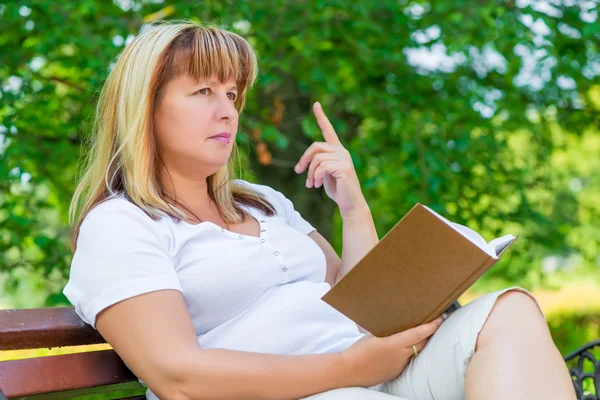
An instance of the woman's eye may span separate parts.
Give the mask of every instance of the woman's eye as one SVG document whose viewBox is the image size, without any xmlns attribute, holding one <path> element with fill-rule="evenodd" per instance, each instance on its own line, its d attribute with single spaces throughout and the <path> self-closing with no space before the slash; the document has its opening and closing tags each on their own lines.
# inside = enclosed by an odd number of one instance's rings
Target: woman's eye
<svg viewBox="0 0 600 400">
<path fill-rule="evenodd" d="M 211 89 L 209 88 L 201 88 L 203 89 L 199 89 L 196 93 L 202 94 L 203 95 L 207 95 L 211 94 Z M 229 99 L 234 101 L 238 98 L 237 97 L 236 93 L 232 92 L 228 92 L 227 95 Z"/>
</svg>

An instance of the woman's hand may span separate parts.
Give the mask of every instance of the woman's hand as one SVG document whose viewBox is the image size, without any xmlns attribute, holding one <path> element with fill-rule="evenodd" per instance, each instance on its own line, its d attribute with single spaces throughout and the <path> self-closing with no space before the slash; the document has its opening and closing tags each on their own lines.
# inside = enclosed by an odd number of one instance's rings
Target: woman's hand
<svg viewBox="0 0 600 400">
<path fill-rule="evenodd" d="M 429 339 L 437 330 L 442 321 L 441 317 L 431 322 L 390 336 L 381 338 L 368 334 L 347 349 L 341 352 L 344 372 L 348 386 L 354 386 L 369 387 L 396 378 L 404 369 L 414 355 L 412 347 L 414 344 L 419 352 L 424 348 Z"/>
<path fill-rule="evenodd" d="M 313 106 L 313 111 L 326 142 L 314 142 L 304 153 L 294 169 L 296 173 L 300 174 L 308 168 L 306 187 L 314 187 L 318 188 L 323 185 L 328 196 L 337 203 L 342 216 L 353 210 L 363 208 L 367 204 L 362 193 L 357 175 L 349 152 L 344 148 L 320 104 L 316 102 Z"/>
</svg>

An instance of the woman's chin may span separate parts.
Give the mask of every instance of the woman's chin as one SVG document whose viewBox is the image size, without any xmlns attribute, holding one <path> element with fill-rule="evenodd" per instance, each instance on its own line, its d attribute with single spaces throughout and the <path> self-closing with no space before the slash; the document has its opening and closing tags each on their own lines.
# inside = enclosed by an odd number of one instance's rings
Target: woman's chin
<svg viewBox="0 0 600 400">
<path fill-rule="evenodd" d="M 212 173 L 215 173 L 221 168 L 227 164 L 229 160 L 229 156 L 225 157 L 214 157 L 217 155 L 213 155 L 209 160 L 206 159 L 197 161 L 201 164 L 208 166 L 215 172 Z"/>
</svg>

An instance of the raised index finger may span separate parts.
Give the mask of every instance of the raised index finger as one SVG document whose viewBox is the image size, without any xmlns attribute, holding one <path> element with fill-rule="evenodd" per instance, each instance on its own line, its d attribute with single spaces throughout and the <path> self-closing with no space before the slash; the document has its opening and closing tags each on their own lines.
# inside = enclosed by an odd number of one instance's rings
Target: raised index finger
<svg viewBox="0 0 600 400">
<path fill-rule="evenodd" d="M 313 106 L 313 111 L 317 120 L 319 126 L 322 131 L 324 138 L 327 143 L 334 144 L 339 144 L 341 143 L 332 125 L 327 117 L 324 112 L 320 103 L 316 101 Z"/>
</svg>

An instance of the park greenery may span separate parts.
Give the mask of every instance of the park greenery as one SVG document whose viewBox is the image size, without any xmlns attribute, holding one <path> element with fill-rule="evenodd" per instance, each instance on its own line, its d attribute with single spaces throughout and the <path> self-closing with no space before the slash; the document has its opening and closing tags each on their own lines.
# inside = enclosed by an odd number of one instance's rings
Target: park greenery
<svg viewBox="0 0 600 400">
<path fill-rule="evenodd" d="M 435 1 L 383 0 L 374 1 L 314 0 L 239 1 L 235 0 L 161 0 L 0 1 L 0 301 L 11 307 L 45 307 L 69 304 L 61 292 L 68 277 L 71 255 L 67 210 L 86 150 L 98 91 L 118 54 L 146 24 L 158 19 L 188 18 L 218 25 L 245 36 L 257 50 L 261 75 L 247 100 L 237 140 L 243 157 L 239 177 L 272 186 L 293 200 L 297 210 L 341 251 L 341 219 L 323 189 L 307 189 L 292 167 L 312 141 L 323 139 L 310 110 L 313 102 L 320 101 L 352 157 L 381 238 L 416 202 L 424 203 L 453 220 L 471 227 L 489 239 L 508 233 L 521 236 L 513 247 L 475 286 L 472 293 L 516 285 L 546 293 L 572 287 L 600 291 L 600 2 L 575 0 Z M 600 335 L 600 296 L 570 296 L 550 325 L 563 354 Z"/>
</svg>

